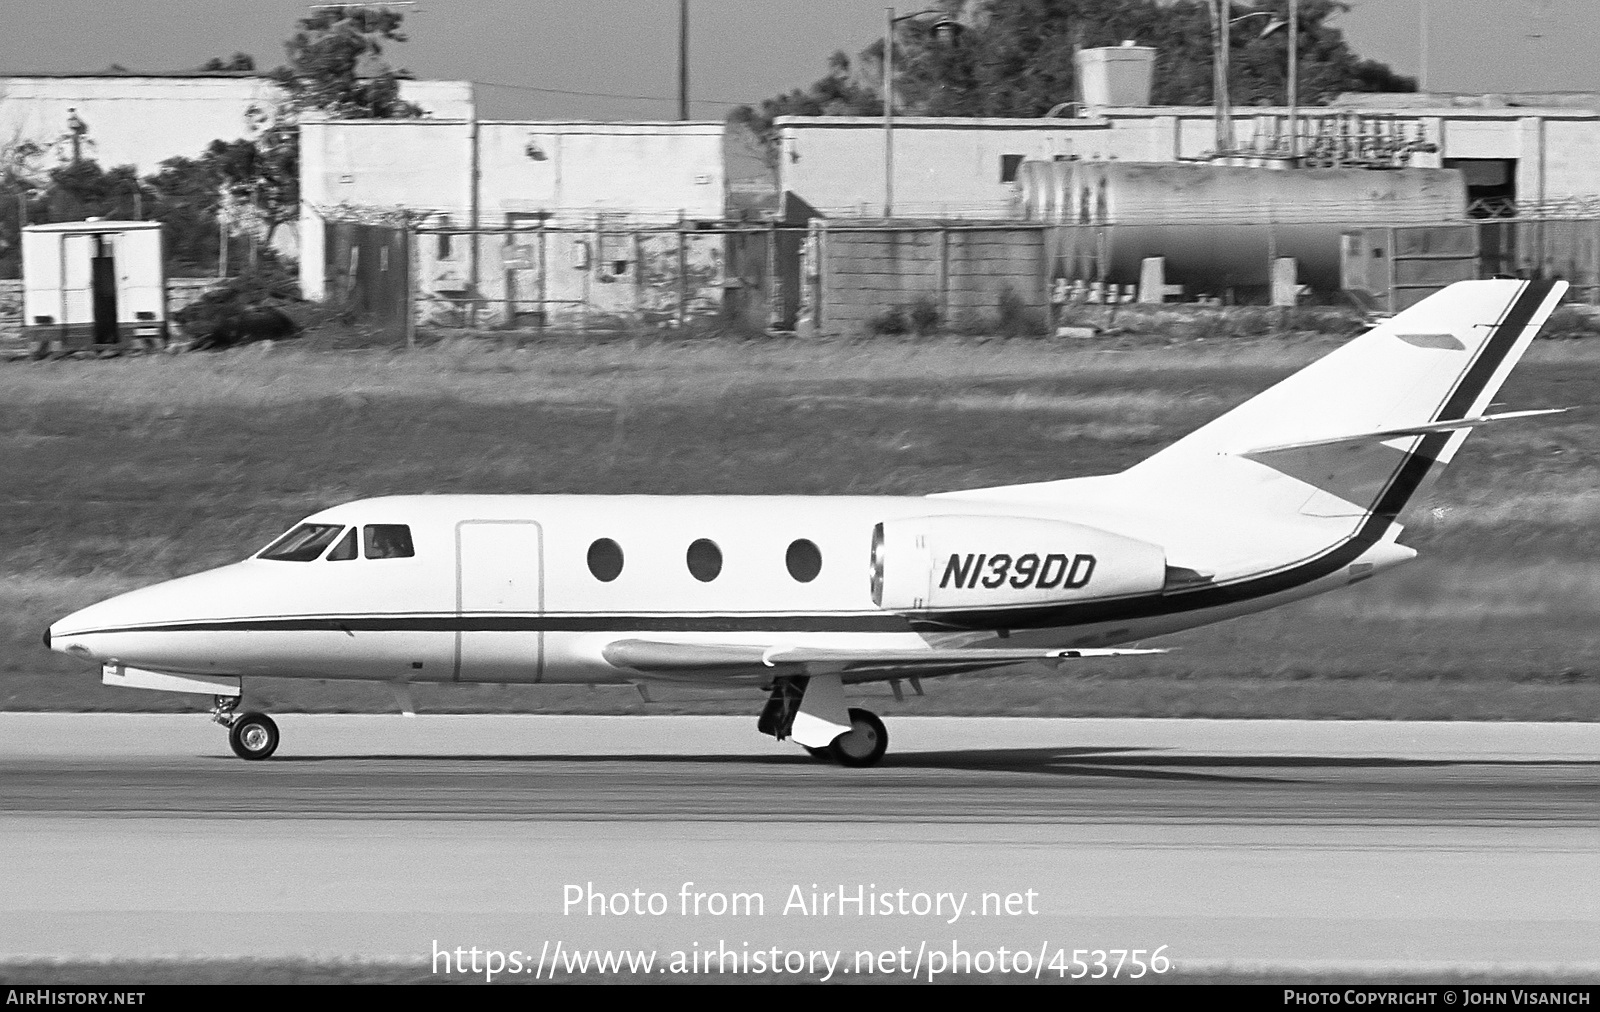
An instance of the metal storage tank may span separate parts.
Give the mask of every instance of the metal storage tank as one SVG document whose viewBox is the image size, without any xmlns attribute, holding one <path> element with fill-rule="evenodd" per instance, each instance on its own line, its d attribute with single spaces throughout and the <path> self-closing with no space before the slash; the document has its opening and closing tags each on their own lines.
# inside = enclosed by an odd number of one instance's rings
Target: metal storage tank
<svg viewBox="0 0 1600 1012">
<path fill-rule="evenodd" d="M 163 343 L 168 333 L 160 222 L 87 220 L 24 227 L 22 236 L 23 302 L 23 337 L 41 351 L 117 347 L 140 341 Z"/>
<path fill-rule="evenodd" d="M 1019 168 L 1016 180 L 1019 191 L 1021 214 L 1026 220 L 1046 222 L 1053 224 L 1069 224 L 1077 221 L 1077 210 L 1072 201 L 1080 166 L 1088 164 L 1076 159 L 1054 161 L 1025 161 Z"/>
<path fill-rule="evenodd" d="M 1359 227 L 1443 223 L 1465 220 L 1466 188 L 1460 171 L 1452 169 L 1277 169 L 1185 163 L 1079 162 L 1075 171 L 1052 178 L 1051 184 L 1068 188 L 1054 199 L 1059 206 L 1076 208 L 1077 215 L 1054 220 L 1090 225 L 1059 237 L 1070 262 L 1085 263 L 1083 246 L 1092 246 L 1102 280 L 1122 284 L 1137 283 L 1143 258 L 1164 256 L 1167 281 L 1201 291 L 1268 284 L 1269 256 L 1296 258 L 1300 282 L 1333 291 L 1340 285 L 1340 234 Z M 1049 207 L 1050 201 L 1041 195 L 1022 201 L 1023 210 Z M 1041 213 L 1030 220 L 1055 223 Z"/>
</svg>

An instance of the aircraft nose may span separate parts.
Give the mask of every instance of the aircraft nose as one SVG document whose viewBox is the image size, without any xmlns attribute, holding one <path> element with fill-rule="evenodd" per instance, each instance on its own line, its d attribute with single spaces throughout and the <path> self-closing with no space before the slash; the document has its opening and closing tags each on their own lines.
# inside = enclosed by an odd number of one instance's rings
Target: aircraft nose
<svg viewBox="0 0 1600 1012">
<path fill-rule="evenodd" d="M 49 627 L 47 627 L 44 632 L 42 638 L 43 644 L 47 650 L 51 647 L 51 631 Z"/>
</svg>

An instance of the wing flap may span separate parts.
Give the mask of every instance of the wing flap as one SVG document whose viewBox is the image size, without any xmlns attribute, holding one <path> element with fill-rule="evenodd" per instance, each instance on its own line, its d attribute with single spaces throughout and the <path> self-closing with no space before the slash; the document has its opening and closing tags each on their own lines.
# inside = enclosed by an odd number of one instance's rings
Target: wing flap
<svg viewBox="0 0 1600 1012">
<path fill-rule="evenodd" d="M 1127 648 L 930 648 L 922 649 L 826 648 L 749 644 L 699 644 L 627 639 L 608 643 L 601 651 L 606 661 L 616 667 L 654 673 L 671 673 L 751 668 L 797 668 L 845 672 L 873 669 L 888 671 L 952 671 L 1031 662 L 1058 664 L 1066 660 L 1165 653 L 1159 649 Z"/>
</svg>

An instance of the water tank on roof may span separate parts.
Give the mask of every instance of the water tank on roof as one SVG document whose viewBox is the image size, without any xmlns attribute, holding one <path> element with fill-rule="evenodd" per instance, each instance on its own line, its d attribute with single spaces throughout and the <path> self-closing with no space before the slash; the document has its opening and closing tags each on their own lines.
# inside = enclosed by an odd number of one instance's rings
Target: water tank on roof
<svg viewBox="0 0 1600 1012">
<path fill-rule="evenodd" d="M 1104 47 L 1080 50 L 1076 55 L 1079 90 L 1083 103 L 1089 106 L 1146 106 L 1150 104 L 1151 81 L 1157 50 L 1152 47 L 1137 46 L 1131 39 L 1116 47 Z"/>
</svg>

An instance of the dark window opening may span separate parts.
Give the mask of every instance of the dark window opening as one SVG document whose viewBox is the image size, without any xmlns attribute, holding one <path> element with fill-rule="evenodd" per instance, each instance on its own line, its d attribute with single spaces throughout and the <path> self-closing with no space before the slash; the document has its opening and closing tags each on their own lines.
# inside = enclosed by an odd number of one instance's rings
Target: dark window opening
<svg viewBox="0 0 1600 1012">
<path fill-rule="evenodd" d="M 279 561 L 309 561 L 317 559 L 344 529 L 343 525 L 315 524 L 302 524 L 270 545 L 259 554 L 258 558 Z"/>
<path fill-rule="evenodd" d="M 356 530 L 353 526 L 344 535 L 326 557 L 328 561 L 344 561 L 357 559 L 356 538 Z"/>
<path fill-rule="evenodd" d="M 594 541 L 588 549 L 587 558 L 588 567 L 592 575 L 601 582 L 610 582 L 616 579 L 622 571 L 624 563 L 623 553 L 618 543 L 610 539 L 603 538 Z"/>
<path fill-rule="evenodd" d="M 437 236 L 437 259 L 443 260 L 451 258 L 453 254 L 452 245 L 453 235 L 448 232 L 439 232 Z M 447 216 L 442 216 L 438 224 L 440 228 L 448 229 L 451 225 L 451 219 Z"/>
<path fill-rule="evenodd" d="M 387 525 L 366 525 L 363 529 L 363 553 L 367 559 L 406 558 L 415 556 L 409 527 L 405 525 Z"/>
<path fill-rule="evenodd" d="M 786 566 L 791 577 L 800 583 L 808 583 L 815 579 L 820 572 L 822 561 L 820 551 L 814 543 L 805 539 L 798 539 L 789 545 L 786 555 Z"/>
<path fill-rule="evenodd" d="M 1015 181 L 1021 164 L 1025 157 L 1020 154 L 1002 154 L 1000 158 L 1000 183 L 1011 183 Z"/>
<path fill-rule="evenodd" d="M 700 539 L 691 544 L 687 552 L 687 565 L 692 575 L 701 582 L 709 582 L 717 578 L 720 573 L 723 561 L 721 551 L 715 543 L 707 539 Z"/>
<path fill-rule="evenodd" d="M 1507 217 L 1515 210 L 1517 161 L 1513 159 L 1448 158 L 1443 160 L 1443 168 L 1460 170 L 1467 190 L 1468 212 L 1470 217 Z"/>
</svg>

